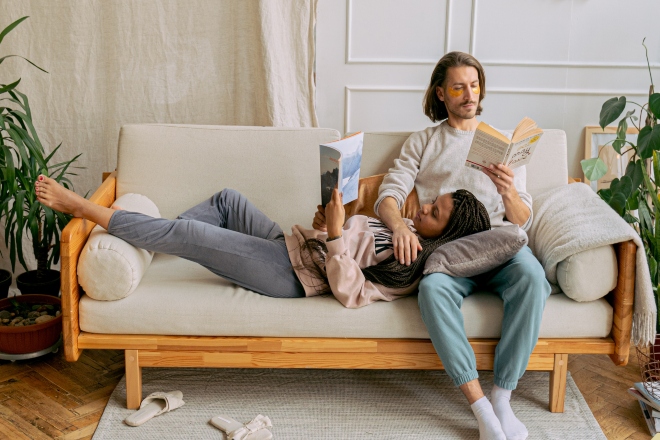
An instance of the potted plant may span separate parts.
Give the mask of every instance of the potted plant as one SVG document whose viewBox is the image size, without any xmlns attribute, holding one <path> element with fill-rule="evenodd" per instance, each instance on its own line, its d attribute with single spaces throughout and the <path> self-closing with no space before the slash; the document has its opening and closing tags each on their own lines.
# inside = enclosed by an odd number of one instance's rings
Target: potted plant
<svg viewBox="0 0 660 440">
<path fill-rule="evenodd" d="M 639 108 L 628 111 L 618 122 L 616 138 L 611 143 L 611 147 L 622 156 L 628 153 L 632 154 L 623 176 L 612 181 L 609 189 L 602 189 L 598 191 L 599 196 L 636 229 L 644 244 L 654 292 L 658 303 L 658 285 L 660 281 L 660 272 L 657 267 L 660 260 L 660 223 L 660 200 L 659 196 L 660 182 L 655 178 L 660 178 L 660 126 L 656 123 L 660 115 L 660 93 L 655 93 L 646 46 L 643 41 L 651 83 L 648 102 L 641 104 L 629 100 L 624 96 L 611 98 L 603 104 L 600 114 L 600 126 L 603 128 L 620 118 L 627 104 L 630 103 Z M 592 181 L 597 180 L 606 174 L 607 166 L 600 157 L 581 161 L 585 177 Z M 627 139 L 626 134 L 629 124 L 635 126 L 639 131 L 636 144 Z"/>
<path fill-rule="evenodd" d="M 57 296 L 59 294 L 60 278 L 59 272 L 50 269 L 52 263 L 57 263 L 59 256 L 59 238 L 61 231 L 72 217 L 55 211 L 37 202 L 34 186 L 40 174 L 49 176 L 68 188 L 73 187 L 67 176 L 74 175 L 70 170 L 72 163 L 76 161 L 80 154 L 67 161 L 55 163 L 53 159 L 61 144 L 49 154 L 46 153 L 33 124 L 32 114 L 27 96 L 17 90 L 21 78 L 9 84 L 0 84 L 0 178 L 0 219 L 4 220 L 4 234 L 13 272 L 17 258 L 26 271 L 17 277 L 17 284 L 22 294 L 31 293 L 43 293 Z M 37 264 L 37 270 L 29 270 L 23 254 L 23 238 L 25 234 L 32 239 L 32 248 Z M 0 34 L 0 43 L 9 32 L 28 17 L 23 17 L 8 25 Z M 0 58 L 0 63 L 6 59 L 17 55 L 7 55 Z M 47 72 L 27 59 L 21 57 L 40 70 Z"/>
</svg>

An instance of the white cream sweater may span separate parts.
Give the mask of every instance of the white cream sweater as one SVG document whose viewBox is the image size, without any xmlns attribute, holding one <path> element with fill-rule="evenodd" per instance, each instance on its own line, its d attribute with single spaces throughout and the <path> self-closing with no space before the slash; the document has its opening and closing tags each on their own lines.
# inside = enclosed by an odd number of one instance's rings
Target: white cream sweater
<svg viewBox="0 0 660 440">
<path fill-rule="evenodd" d="M 406 198 L 415 186 L 421 204 L 430 203 L 436 196 L 462 189 L 470 191 L 483 203 L 490 215 L 491 225 L 495 227 L 510 223 L 505 220 L 505 211 L 502 199 L 491 180 L 481 171 L 464 166 L 475 131 L 463 131 L 450 127 L 446 120 L 438 125 L 412 134 L 403 145 L 399 158 L 395 160 L 394 165 L 385 177 L 379 189 L 379 196 L 375 204 L 375 213 L 384 198 L 393 196 L 400 210 Z M 533 217 L 531 196 L 526 192 L 526 168 L 522 166 L 514 170 L 514 184 L 524 204 L 528 206 L 532 214 L 522 228 L 525 232 L 531 227 Z"/>
</svg>

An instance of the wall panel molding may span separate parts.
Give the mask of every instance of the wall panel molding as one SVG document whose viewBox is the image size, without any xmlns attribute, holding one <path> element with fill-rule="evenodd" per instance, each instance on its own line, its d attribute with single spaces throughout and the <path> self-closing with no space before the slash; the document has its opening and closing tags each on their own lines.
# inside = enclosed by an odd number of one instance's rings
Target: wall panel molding
<svg viewBox="0 0 660 440">
<path fill-rule="evenodd" d="M 647 64 L 642 62 L 637 62 L 633 63 L 627 62 L 588 62 L 556 61 L 529 61 L 507 60 L 498 60 L 480 59 L 476 54 L 477 15 L 478 7 L 478 0 L 472 0 L 471 28 L 469 53 L 476 57 L 483 66 L 501 66 L 524 67 L 546 67 L 571 68 L 647 68 Z M 660 68 L 660 63 L 650 63 L 650 68 Z"/>
<path fill-rule="evenodd" d="M 352 6 L 353 0 L 346 0 L 346 31 L 345 64 L 381 64 L 385 65 L 389 64 L 404 65 L 435 65 L 438 59 L 427 59 L 421 58 L 415 59 L 403 58 L 357 58 L 352 55 L 351 50 L 352 28 Z M 447 53 L 451 34 L 451 22 L 450 17 L 452 0 L 446 0 L 445 34 L 444 42 L 443 53 Z"/>
<path fill-rule="evenodd" d="M 649 91 L 639 90 L 628 90 L 624 91 L 618 90 L 594 89 L 573 89 L 517 88 L 488 88 L 486 94 L 518 94 L 541 95 L 568 96 L 647 96 Z M 356 92 L 371 92 L 402 93 L 415 92 L 424 93 L 427 87 L 401 86 L 346 86 L 344 90 L 344 133 L 348 133 L 352 131 L 350 124 L 351 116 L 351 93 Z"/>
</svg>

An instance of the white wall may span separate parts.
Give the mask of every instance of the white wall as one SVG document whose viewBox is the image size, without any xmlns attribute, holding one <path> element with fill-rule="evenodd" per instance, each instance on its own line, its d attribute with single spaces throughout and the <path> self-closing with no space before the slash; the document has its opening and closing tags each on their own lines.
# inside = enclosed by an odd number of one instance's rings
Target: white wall
<svg viewBox="0 0 660 440">
<path fill-rule="evenodd" d="M 487 95 L 481 120 L 502 129 L 511 129 L 525 116 L 531 117 L 543 128 L 559 128 L 566 131 L 568 139 L 569 174 L 575 177 L 582 177 L 579 161 L 584 158 L 584 125 L 597 125 L 602 102 L 614 96 L 625 95 L 641 103 L 645 99 L 650 83 L 642 40 L 645 36 L 657 89 L 660 90 L 660 27 L 656 24 L 660 16 L 660 0 L 406 0 L 319 0 L 317 28 L 317 110 L 320 126 L 335 128 L 342 132 L 361 131 L 416 131 L 433 124 L 422 113 L 422 99 L 435 63 L 446 52 L 456 50 L 468 52 L 476 56 L 485 67 L 487 80 Z"/>
</svg>

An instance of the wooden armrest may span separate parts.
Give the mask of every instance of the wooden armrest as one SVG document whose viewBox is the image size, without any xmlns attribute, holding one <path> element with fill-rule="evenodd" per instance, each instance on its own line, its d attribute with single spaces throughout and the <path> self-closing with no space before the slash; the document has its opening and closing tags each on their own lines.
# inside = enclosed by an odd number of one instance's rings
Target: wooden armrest
<svg viewBox="0 0 660 440">
<path fill-rule="evenodd" d="M 632 330 L 634 297 L 636 266 L 636 255 L 637 247 L 631 239 L 630 241 L 619 243 L 614 245 L 617 256 L 618 274 L 617 285 L 613 291 L 609 294 L 609 300 L 613 308 L 613 320 L 611 336 L 615 343 L 615 352 L 609 356 L 616 365 L 627 365 L 629 356 Z"/>
<path fill-rule="evenodd" d="M 582 180 L 580 178 L 568 177 L 568 182 L 569 184 L 574 183 L 581 182 Z"/>
<path fill-rule="evenodd" d="M 63 340 L 66 359 L 71 362 L 76 361 L 82 352 L 78 347 L 78 337 L 80 333 L 79 320 L 79 308 L 80 290 L 77 279 L 77 263 L 83 248 L 92 230 L 97 224 L 80 218 L 73 218 L 61 233 L 61 245 L 60 249 L 61 259 L 61 287 L 63 326 Z M 116 172 L 112 172 L 90 198 L 90 201 L 102 206 L 110 207 L 116 198 Z"/>
</svg>

